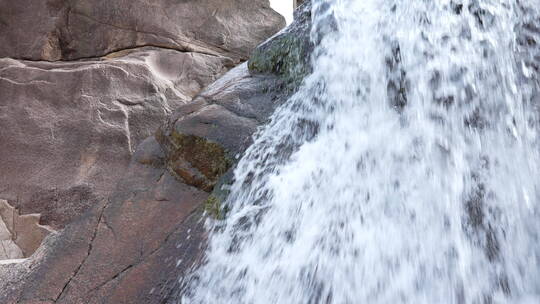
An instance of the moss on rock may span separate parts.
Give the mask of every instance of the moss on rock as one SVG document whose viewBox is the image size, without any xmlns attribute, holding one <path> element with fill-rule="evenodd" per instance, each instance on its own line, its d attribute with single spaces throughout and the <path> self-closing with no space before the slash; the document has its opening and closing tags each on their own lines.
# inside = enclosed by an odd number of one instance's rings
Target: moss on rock
<svg viewBox="0 0 540 304">
<path fill-rule="evenodd" d="M 171 135 L 171 143 L 175 146 L 178 156 L 180 156 L 201 172 L 205 177 L 214 182 L 216 182 L 231 166 L 232 162 L 229 158 L 225 149 L 220 145 L 216 143 L 200 137 L 191 135 L 185 135 L 174 130 Z"/>
<path fill-rule="evenodd" d="M 223 219 L 223 214 L 221 208 L 221 203 L 219 199 L 218 201 L 218 198 L 211 194 L 208 198 L 204 203 L 204 211 L 213 218 L 216 219 Z"/>
<path fill-rule="evenodd" d="M 217 220 L 221 220 L 225 219 L 229 211 L 229 208 L 225 205 L 223 205 L 224 200 L 223 200 L 219 198 L 213 194 L 211 194 L 205 202 L 203 207 L 206 214 L 213 218 Z"/>
<path fill-rule="evenodd" d="M 198 136 L 184 134 L 174 129 L 168 136 L 162 132 L 158 132 L 156 137 L 163 143 L 166 148 L 167 154 L 167 166 L 171 173 L 188 184 L 210 193 L 218 181 L 231 167 L 233 162 L 229 157 L 227 151 L 219 144 Z"/>
<path fill-rule="evenodd" d="M 205 203 L 205 211 L 214 218 L 220 220 L 225 219 L 230 209 L 225 203 L 230 193 L 230 187 L 232 186 L 234 179 L 234 174 L 232 169 L 231 169 L 219 179 L 207 201 Z"/>
<path fill-rule="evenodd" d="M 277 37 L 267 45 L 257 49 L 253 54 L 249 61 L 248 66 L 251 72 L 263 74 L 275 74 L 280 76 L 287 83 L 297 86 L 309 72 L 308 65 L 305 59 L 306 52 L 303 40 L 292 35 L 285 34 Z"/>
<path fill-rule="evenodd" d="M 255 50 L 249 60 L 248 65 L 250 72 L 257 74 L 272 74 L 277 75 L 286 83 L 295 88 L 299 86 L 306 75 L 308 75 L 311 71 L 309 59 L 313 46 L 310 39 L 311 23 L 311 7 L 310 2 L 308 2 L 296 11 L 295 16 L 295 21 L 286 29 L 261 45 Z"/>
</svg>

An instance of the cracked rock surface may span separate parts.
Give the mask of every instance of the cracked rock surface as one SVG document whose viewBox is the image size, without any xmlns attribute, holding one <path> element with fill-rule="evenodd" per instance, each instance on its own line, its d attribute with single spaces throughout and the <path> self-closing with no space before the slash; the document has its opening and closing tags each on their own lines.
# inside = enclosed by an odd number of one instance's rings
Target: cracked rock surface
<svg viewBox="0 0 540 304">
<path fill-rule="evenodd" d="M 277 93 L 281 84 L 274 76 L 253 76 L 248 73 L 247 64 L 243 64 L 229 72 L 199 95 L 196 102 L 180 106 L 157 134 L 146 139 L 138 146 L 127 170 L 122 174 L 115 189 L 109 198 L 101 201 L 82 217 L 68 226 L 59 233 L 47 238 L 43 247 L 28 261 L 7 267 L 5 271 L 18 279 L 0 281 L 0 290 L 6 290 L 0 297 L 0 303 L 174 303 L 175 296 L 181 291 L 182 279 L 200 260 L 204 251 L 206 234 L 202 206 L 210 194 L 209 189 L 192 185 L 175 175 L 167 160 L 173 151 L 170 141 L 172 132 L 194 136 L 201 142 L 212 143 L 223 148 L 227 156 L 233 158 L 235 154 L 242 152 L 250 142 L 250 136 L 284 98 Z M 198 171 L 197 164 L 191 159 L 185 160 Z M 209 132 L 209 122 L 220 132 Z M 213 161 L 214 154 L 208 154 L 209 161 Z"/>
<path fill-rule="evenodd" d="M 57 231 L 32 243 L 35 248 L 29 251 L 15 241 L 21 252 L 10 250 L 9 257 L 29 257 L 16 263 L 0 263 L 0 304 L 77 303 L 174 303 L 175 296 L 181 289 L 181 278 L 199 263 L 205 244 L 203 205 L 223 176 L 230 174 L 236 158 L 249 144 L 251 135 L 283 98 L 273 93 L 282 83 L 272 75 L 252 76 L 244 64 L 228 71 L 248 57 L 253 48 L 281 29 L 286 22 L 270 8 L 268 0 L 201 0 L 197 1 L 141 0 L 70 0 L 18 1 L 0 0 L 0 200 L 6 200 L 21 217 L 32 217 L 37 225 L 49 225 Z M 3 217 L 0 226 L 0 239 L 14 240 L 9 224 Z"/>
<path fill-rule="evenodd" d="M 60 229 L 108 194 L 127 165 L 136 146 L 145 138 L 151 135 L 174 109 L 190 100 L 204 87 L 226 71 L 232 64 L 229 58 L 193 53 L 183 53 L 178 51 L 147 48 L 98 60 L 64 63 L 34 62 L 0 58 L 0 125 L 2 145 L 0 155 L 0 198 L 9 200 L 24 213 L 41 213 L 43 223 Z"/>
</svg>

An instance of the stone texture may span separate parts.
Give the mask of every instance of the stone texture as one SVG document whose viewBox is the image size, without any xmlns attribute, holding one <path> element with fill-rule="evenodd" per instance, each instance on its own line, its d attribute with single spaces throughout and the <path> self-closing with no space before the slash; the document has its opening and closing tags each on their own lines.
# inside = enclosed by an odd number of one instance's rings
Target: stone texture
<svg viewBox="0 0 540 304">
<path fill-rule="evenodd" d="M 249 75 L 246 63 L 232 70 L 222 78 L 210 86 L 189 104 L 179 107 L 170 118 L 167 124 L 158 131 L 157 138 L 166 150 L 169 169 L 187 184 L 199 187 L 209 192 L 234 161 L 235 157 L 249 144 L 250 134 L 254 133 L 256 128 L 269 114 L 274 105 L 273 100 L 268 100 L 269 95 L 260 93 L 274 84 Z M 187 150 L 185 143 L 194 149 Z M 201 141 L 200 138 L 204 138 L 209 141 Z"/>
<path fill-rule="evenodd" d="M 249 69 L 251 73 L 258 74 L 272 74 L 277 75 L 288 84 L 289 88 L 294 89 L 299 86 L 305 76 L 311 72 L 311 64 L 310 60 L 314 47 L 311 35 L 312 30 L 311 17 L 312 6 L 310 1 L 305 1 L 303 5 L 294 11 L 294 19 L 293 23 L 270 39 L 266 41 L 257 47 L 252 54 L 249 60 Z M 320 26 L 323 30 L 326 26 Z M 330 21 L 325 23 L 331 23 Z"/>
<path fill-rule="evenodd" d="M 27 279 L 0 281 L 0 289 L 9 291 L 0 296 L 0 303 L 35 303 L 40 299 L 46 303 L 166 303 L 173 300 L 181 288 L 178 279 L 186 275 L 201 257 L 205 244 L 202 205 L 209 196 L 209 189 L 191 186 L 174 174 L 168 161 L 170 153 L 175 153 L 169 135 L 172 131 L 197 137 L 200 142 L 213 143 L 222 148 L 228 157 L 241 152 L 249 144 L 251 135 L 283 99 L 275 88 L 281 84 L 272 76 L 250 76 L 245 64 L 230 72 L 199 95 L 196 102 L 180 106 L 168 122 L 156 135 L 145 140 L 139 145 L 128 168 L 120 179 L 113 194 L 93 207 L 80 219 L 66 227 L 61 233 L 50 236 L 43 247 L 28 261 L 14 266 L 5 266 L 8 272 L 18 273 L 17 277 Z M 195 149 L 198 143 L 185 141 L 185 149 Z M 208 129 L 205 122 L 212 118 L 215 127 Z M 193 168 L 198 167 L 195 160 L 187 159 Z M 208 111 L 215 114 L 208 117 Z"/>
<path fill-rule="evenodd" d="M 8 228 L 2 218 L 0 218 L 0 260 L 15 259 L 20 259 L 25 257 L 22 251 L 18 245 L 14 242 L 12 233 Z"/>
<path fill-rule="evenodd" d="M 21 249 L 17 245 L 14 241 L 10 240 L 0 240 L 0 260 L 9 260 L 20 259 L 24 258 L 24 255 Z M 1 230 L 4 227 L 0 227 Z"/>
<path fill-rule="evenodd" d="M 55 63 L 20 61 L 9 59 L 0 59 L 0 124 L 2 143 L 0 150 L 0 197 L 12 201 L 24 213 L 42 213 L 42 222 L 59 229 L 108 194 L 128 164 L 132 153 L 138 144 L 156 130 L 173 109 L 187 102 L 205 86 L 227 70 L 232 63 L 228 58 L 199 54 L 149 48 L 125 54 L 116 54 L 107 59 L 68 63 Z"/>
<path fill-rule="evenodd" d="M 31 256 L 41 244 L 43 239 L 49 234 L 53 232 L 48 226 L 40 225 L 40 214 L 32 214 L 20 215 L 18 211 L 4 200 L 0 200 L 0 260 L 9 259 L 18 259 Z"/>
<path fill-rule="evenodd" d="M 286 24 L 284 18 L 271 9 L 268 0 L 200 0 L 196 1 L 146 0 L 47 0 L 40 1 L 30 0 L 0 0 L 0 57 L 36 60 L 69 60 L 102 56 L 112 52 L 124 49 L 145 46 L 156 46 L 183 51 L 225 56 L 237 61 L 246 59 L 253 48 Z"/>
<path fill-rule="evenodd" d="M 30 258 L 12 263 L 0 263 L 0 303 L 142 303 L 147 304 L 172 302 L 179 289 L 179 279 L 197 265 L 205 245 L 203 205 L 223 176 L 229 175 L 236 156 L 249 144 L 251 135 L 281 100 L 273 88 L 282 84 L 273 76 L 251 76 L 245 64 L 227 74 L 201 93 L 199 92 L 238 62 L 246 59 L 253 48 L 284 26 L 284 19 L 269 8 L 268 0 L 132 1 L 123 0 L 93 1 L 74 0 L 18 1 L 0 0 L 0 57 L 12 57 L 0 59 L 0 163 L 0 198 L 6 199 L 23 214 L 41 213 L 41 219 L 33 218 L 35 223 L 48 224 L 60 230 L 49 234 Z M 153 136 L 155 130 L 167 120 L 166 124 Z"/>
<path fill-rule="evenodd" d="M 0 151 L 0 198 L 8 200 L 23 213 L 40 213 L 42 223 L 59 229 L 107 196 L 128 164 L 135 147 L 159 127 L 172 110 L 189 101 L 206 86 L 248 55 L 252 48 L 285 25 L 283 18 L 269 8 L 268 0 L 244 1 L 233 0 L 169 1 L 96 1 L 80 0 L 14 1 L 0 0 L 0 56 L 13 57 L 0 59 L 0 124 L 2 144 Z M 38 60 L 69 60 L 81 58 L 89 59 L 67 62 L 47 62 Z"/>
<path fill-rule="evenodd" d="M 236 158 L 238 154 L 242 153 L 251 142 L 251 136 L 259 125 L 265 121 L 273 111 L 278 98 L 277 93 L 281 93 L 280 87 L 272 93 L 272 88 L 281 86 L 282 82 L 271 75 L 254 76 L 248 70 L 246 64 L 242 64 L 229 72 L 202 92 L 190 103 L 179 107 L 170 117 L 167 122 L 159 131 L 158 137 L 167 151 L 174 150 L 173 137 L 175 133 L 206 138 L 213 142 L 218 143 L 225 148 L 231 158 Z M 163 141 L 164 136 L 169 142 Z"/>
</svg>

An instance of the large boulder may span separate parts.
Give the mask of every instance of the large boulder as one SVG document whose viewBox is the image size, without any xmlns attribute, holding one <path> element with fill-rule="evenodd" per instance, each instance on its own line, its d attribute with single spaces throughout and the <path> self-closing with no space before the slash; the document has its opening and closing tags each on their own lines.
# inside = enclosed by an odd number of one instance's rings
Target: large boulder
<svg viewBox="0 0 540 304">
<path fill-rule="evenodd" d="M 151 135 L 175 108 L 190 101 L 201 89 L 226 71 L 232 64 L 231 59 L 201 54 L 149 48 L 107 59 L 68 63 L 56 63 L 21 61 L 10 59 L 0 59 L 0 123 L 2 146 L 0 150 L 0 198 L 8 200 L 24 213 L 42 213 L 42 223 L 60 228 L 103 198 L 110 192 L 128 164 L 135 147 L 145 138 Z"/>
<path fill-rule="evenodd" d="M 12 1 L 0 0 L 0 56 L 12 57 L 0 59 L 0 138 L 3 144 L 0 148 L 0 198 L 7 200 L 24 214 L 42 213 L 41 223 L 60 229 L 108 195 L 127 166 L 136 146 L 158 128 L 174 108 L 189 102 L 205 87 L 248 55 L 255 46 L 284 26 L 284 19 L 271 9 L 267 0 L 247 1 L 230 0 L 172 1 L 90 1 L 86 0 Z M 38 60 L 68 60 L 88 57 L 84 60 L 50 62 Z"/>
<path fill-rule="evenodd" d="M 115 51 L 144 46 L 155 46 L 182 51 L 225 56 L 237 61 L 247 59 L 251 50 L 286 24 L 284 18 L 271 9 L 268 0 L 204 0 L 192 1 L 148 0 L 48 0 L 41 1 L 29 0 L 0 0 L 0 57 L 8 57 L 33 60 L 69 60 L 102 56 Z"/>
<path fill-rule="evenodd" d="M 205 247 L 204 206 L 217 179 L 232 167 L 236 155 L 245 149 L 257 127 L 266 120 L 276 106 L 286 98 L 281 94 L 282 82 L 273 76 L 251 76 L 246 65 L 245 63 L 231 71 L 199 95 L 194 102 L 180 106 L 160 130 L 139 145 L 128 168 L 123 174 L 114 192 L 78 220 L 65 228 L 61 233 L 50 236 L 38 253 L 25 262 L 6 266 L 5 272 L 13 274 L 0 283 L 0 303 L 166 303 L 175 299 L 175 294 L 181 290 L 182 278 L 188 273 L 201 257 Z M 207 183 L 197 184 L 178 173 L 174 161 L 183 160 L 183 166 L 200 175 Z M 207 171 L 206 164 L 224 164 L 219 171 Z M 193 139 L 177 143 L 182 136 Z M 182 151 L 191 151 L 193 155 Z"/>
<path fill-rule="evenodd" d="M 0 56 L 12 57 L 0 60 L 0 138 L 4 144 L 0 149 L 0 199 L 6 199 L 22 214 L 41 213 L 39 224 L 48 224 L 59 231 L 49 234 L 34 254 L 25 260 L 0 264 L 0 303 L 173 303 L 182 285 L 182 278 L 197 264 L 204 250 L 206 234 L 204 227 L 205 209 L 225 177 L 230 175 L 236 159 L 250 143 L 251 136 L 286 97 L 282 80 L 274 75 L 253 75 L 244 64 L 226 73 L 235 63 L 246 59 L 252 48 L 279 30 L 285 20 L 270 9 L 268 0 L 132 1 L 91 1 L 63 0 L 9 2 L 0 0 L 4 8 L 0 13 Z M 199 91 L 224 73 L 223 77 L 201 92 Z"/>
</svg>

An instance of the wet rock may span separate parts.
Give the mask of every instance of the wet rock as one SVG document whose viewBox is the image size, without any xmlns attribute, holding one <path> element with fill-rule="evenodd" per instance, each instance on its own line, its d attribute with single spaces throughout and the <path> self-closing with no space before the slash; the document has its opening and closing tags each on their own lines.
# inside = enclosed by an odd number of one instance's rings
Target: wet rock
<svg viewBox="0 0 540 304">
<path fill-rule="evenodd" d="M 144 46 L 157 46 L 182 51 L 225 56 L 237 61 L 247 59 L 250 51 L 262 41 L 273 34 L 285 25 L 284 18 L 271 9 L 268 0 L 248 0 L 150 1 L 100 0 L 96 1 L 82 0 L 56 0 L 40 1 L 24 0 L 20 1 L 0 0 L 0 57 L 36 60 L 70 60 L 93 57 L 98 57 L 120 50 Z"/>
<path fill-rule="evenodd" d="M 214 142 L 208 141 L 203 138 L 191 135 L 186 135 L 173 130 L 170 143 L 173 145 L 174 152 L 169 155 L 168 164 L 170 169 L 181 179 L 188 184 L 207 191 L 211 191 L 217 180 L 221 176 L 230 168 L 231 162 L 227 157 L 224 148 Z"/>
<path fill-rule="evenodd" d="M 311 1 L 307 1 L 295 11 L 294 22 L 275 36 L 256 48 L 249 60 L 249 70 L 255 74 L 272 74 L 279 75 L 281 79 L 290 84 L 293 88 L 298 86 L 306 75 L 311 72 L 310 61 L 310 55 L 313 50 L 314 46 L 311 40 L 310 35 L 312 25 L 311 20 Z"/>
<path fill-rule="evenodd" d="M 294 3 L 293 1 L 294 8 L 296 8 L 300 6 L 304 3 L 304 0 L 294 0 Z"/>
<path fill-rule="evenodd" d="M 180 107 L 174 112 L 166 125 L 159 130 L 156 136 L 166 151 L 169 168 L 188 184 L 200 187 L 206 191 L 210 191 L 220 177 L 229 169 L 235 158 L 247 146 L 250 135 L 255 132 L 256 127 L 269 115 L 274 103 L 271 96 L 265 92 L 276 83 L 274 79 L 262 76 L 251 76 L 248 71 L 246 63 L 234 69 L 204 91 L 191 103 Z M 196 181 L 202 179 L 200 183 Z"/>
</svg>

